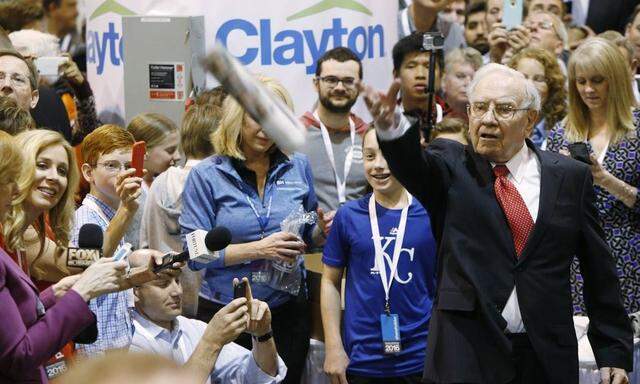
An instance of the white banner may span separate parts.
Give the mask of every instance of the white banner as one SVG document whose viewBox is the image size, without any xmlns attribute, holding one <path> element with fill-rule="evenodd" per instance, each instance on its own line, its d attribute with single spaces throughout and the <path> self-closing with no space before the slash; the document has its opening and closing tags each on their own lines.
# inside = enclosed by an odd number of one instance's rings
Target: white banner
<svg viewBox="0 0 640 384">
<path fill-rule="evenodd" d="M 217 38 L 228 47 L 229 51 L 253 72 L 277 78 L 291 92 L 298 115 L 310 110 L 316 101 L 317 96 L 311 79 L 315 74 L 315 62 L 324 52 L 337 46 L 347 46 L 363 59 L 364 82 L 384 90 L 391 82 L 392 66 L 391 53 L 393 45 L 397 40 L 397 1 L 381 0 L 194 0 L 185 1 L 165 0 L 86 0 L 87 30 L 87 67 L 89 80 L 94 91 L 99 115 L 104 122 L 123 123 L 124 109 L 124 97 L 122 43 L 122 30 L 121 15 L 205 16 L 205 43 L 209 49 Z M 360 106 L 357 110 L 362 113 L 364 109 Z M 207 84 L 213 85 L 212 77 Z"/>
</svg>

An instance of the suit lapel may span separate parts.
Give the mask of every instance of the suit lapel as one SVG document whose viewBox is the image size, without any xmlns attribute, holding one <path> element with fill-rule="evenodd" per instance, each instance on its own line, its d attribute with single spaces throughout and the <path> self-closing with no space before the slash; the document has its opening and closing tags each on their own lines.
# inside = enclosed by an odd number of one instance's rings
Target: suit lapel
<svg viewBox="0 0 640 384">
<path fill-rule="evenodd" d="M 6 268 L 12 271 L 12 274 L 19 277 L 26 285 L 30 286 L 35 293 L 40 294 L 37 288 L 31 279 L 25 273 L 20 267 L 4 250 L 0 249 L 0 252 Z"/>
<path fill-rule="evenodd" d="M 527 144 L 535 153 L 539 160 L 541 165 L 539 207 L 538 213 L 534 228 L 529 236 L 527 243 L 521 255 L 518 260 L 518 264 L 522 263 L 535 249 L 537 245 L 541 240 L 548 225 L 547 221 L 553 210 L 561 185 L 563 177 L 563 170 L 557 166 L 557 160 L 550 157 L 538 149 L 527 139 Z"/>
</svg>

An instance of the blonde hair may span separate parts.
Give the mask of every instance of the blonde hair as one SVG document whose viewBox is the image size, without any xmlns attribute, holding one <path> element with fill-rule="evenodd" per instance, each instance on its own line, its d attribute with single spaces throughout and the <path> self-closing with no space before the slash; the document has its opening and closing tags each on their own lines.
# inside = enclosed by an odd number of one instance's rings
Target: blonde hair
<svg viewBox="0 0 640 384">
<path fill-rule="evenodd" d="M 449 52 L 445 57 L 445 73 L 451 72 L 453 65 L 457 63 L 466 64 L 464 63 L 471 65 L 475 72 L 483 65 L 483 61 L 481 53 L 475 49 L 470 47 L 466 47 L 464 48 L 457 48 Z"/>
<path fill-rule="evenodd" d="M 51 146 L 60 145 L 64 148 L 68 158 L 68 164 L 67 187 L 59 201 L 48 213 L 49 223 L 55 237 L 55 244 L 66 247 L 69 241 L 75 206 L 74 196 L 79 182 L 79 172 L 77 168 L 74 150 L 59 132 L 41 129 L 21 132 L 16 138 L 16 145 L 24 151 L 24 170 L 19 176 L 17 181 L 20 194 L 16 202 L 17 204 L 12 213 L 7 220 L 3 230 L 6 244 L 9 250 L 16 251 L 23 248 L 23 240 L 22 236 L 27 227 L 33 224 L 38 229 L 41 242 L 44 241 L 45 226 L 44 215 L 40 216 L 35 223 L 27 223 L 24 209 L 24 205 L 32 190 L 36 171 L 36 158 L 41 151 Z"/>
<path fill-rule="evenodd" d="M 242 135 L 242 129 L 245 123 L 246 115 L 245 111 L 235 98 L 230 95 L 225 98 L 222 107 L 222 115 L 218 129 L 210 135 L 210 140 L 214 148 L 215 153 L 224 156 L 232 157 L 241 160 L 246 160 L 241 149 Z M 257 79 L 270 91 L 276 96 L 280 98 L 289 108 L 293 110 L 293 103 L 288 92 L 278 81 L 273 78 L 262 76 L 257 76 Z"/>
<path fill-rule="evenodd" d="M 614 143 L 635 131 L 632 113 L 632 109 L 635 105 L 635 100 L 631 86 L 629 68 L 620 50 L 612 42 L 596 37 L 586 40 L 572 55 L 568 63 L 569 85 L 569 105 L 566 123 L 566 136 L 569 142 L 583 141 L 588 139 L 588 132 L 591 124 L 590 111 L 579 94 L 576 83 L 576 74 L 577 70 L 593 71 L 604 77 L 608 83 L 608 89 L 606 119 L 610 129 L 616 130 L 613 139 Z"/>
<path fill-rule="evenodd" d="M 169 134 L 176 132 L 177 130 L 176 124 L 170 119 L 162 114 L 154 113 L 143 113 L 134 117 L 126 128 L 134 137 L 136 141 L 145 141 L 147 149 L 150 149 L 161 144 Z"/>
<path fill-rule="evenodd" d="M 15 181 L 22 173 L 22 169 L 24 161 L 23 154 L 16 142 L 15 138 L 3 131 L 0 131 L 0 181 L 1 185 L 5 185 Z"/>
</svg>

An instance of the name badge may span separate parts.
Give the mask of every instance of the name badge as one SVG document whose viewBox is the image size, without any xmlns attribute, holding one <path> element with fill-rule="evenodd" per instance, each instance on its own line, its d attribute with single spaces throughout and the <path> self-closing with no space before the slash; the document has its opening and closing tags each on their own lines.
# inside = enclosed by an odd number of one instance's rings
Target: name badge
<svg viewBox="0 0 640 384">
<path fill-rule="evenodd" d="M 389 314 L 383 313 L 380 317 L 381 328 L 382 332 L 383 350 L 384 354 L 396 354 L 401 352 L 401 345 L 399 325 L 399 319 L 397 314 Z"/>
</svg>

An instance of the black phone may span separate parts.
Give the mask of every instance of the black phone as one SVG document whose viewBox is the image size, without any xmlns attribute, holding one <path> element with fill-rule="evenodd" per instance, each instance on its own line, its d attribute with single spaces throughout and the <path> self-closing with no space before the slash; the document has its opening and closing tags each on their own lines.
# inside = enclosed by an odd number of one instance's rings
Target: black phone
<svg viewBox="0 0 640 384">
<path fill-rule="evenodd" d="M 591 159 L 590 161 L 589 151 L 586 143 L 582 142 L 575 142 L 577 143 L 572 143 L 568 145 L 568 149 L 572 158 L 574 159 L 590 165 L 592 164 Z"/>
<path fill-rule="evenodd" d="M 234 285 L 234 299 L 236 299 L 242 297 L 246 297 L 246 281 L 242 280 L 241 281 Z"/>
</svg>

